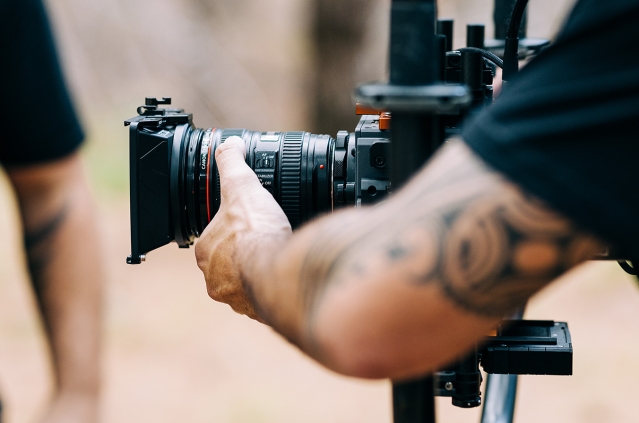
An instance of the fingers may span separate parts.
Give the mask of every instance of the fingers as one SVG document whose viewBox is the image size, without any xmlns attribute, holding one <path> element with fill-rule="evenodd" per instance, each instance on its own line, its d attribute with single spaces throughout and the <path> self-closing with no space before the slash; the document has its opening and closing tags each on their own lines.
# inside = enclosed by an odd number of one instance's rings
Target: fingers
<svg viewBox="0 0 639 423">
<path fill-rule="evenodd" d="M 247 189 L 253 187 L 254 189 L 261 188 L 258 178 L 250 167 L 245 163 L 246 147 L 243 139 L 237 136 L 230 137 L 216 149 L 215 158 L 219 173 L 222 191 L 222 198 L 226 197 L 239 189 Z"/>
</svg>

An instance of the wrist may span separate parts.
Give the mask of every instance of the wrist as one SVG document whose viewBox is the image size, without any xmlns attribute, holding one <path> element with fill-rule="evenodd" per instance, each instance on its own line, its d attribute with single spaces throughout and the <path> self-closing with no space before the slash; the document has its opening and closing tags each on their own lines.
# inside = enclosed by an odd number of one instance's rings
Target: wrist
<svg viewBox="0 0 639 423">
<path fill-rule="evenodd" d="M 258 314 L 266 324 L 271 324 L 271 311 L 273 307 L 273 291 L 275 287 L 275 282 L 278 278 L 276 267 L 279 252 L 281 253 L 286 241 L 286 237 L 259 233 L 261 234 L 253 234 L 245 239 L 240 248 L 240 273 L 243 287 Z"/>
<path fill-rule="evenodd" d="M 299 273 L 300 253 L 304 249 L 300 237 L 305 238 L 299 231 L 293 237 L 290 229 L 275 233 L 261 234 L 253 237 L 247 247 L 242 249 L 244 257 L 242 261 L 244 265 L 241 272 L 244 288 L 262 322 L 270 326 L 287 339 L 294 344 L 303 347 L 303 330 L 305 319 L 301 292 L 302 286 Z"/>
</svg>

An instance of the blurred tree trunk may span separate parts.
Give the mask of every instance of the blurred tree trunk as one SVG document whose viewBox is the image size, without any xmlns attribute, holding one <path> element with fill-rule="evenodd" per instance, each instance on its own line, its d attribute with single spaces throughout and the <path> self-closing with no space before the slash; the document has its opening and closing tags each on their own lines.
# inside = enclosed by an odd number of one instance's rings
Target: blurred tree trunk
<svg viewBox="0 0 639 423">
<path fill-rule="evenodd" d="M 353 130 L 358 120 L 352 100 L 352 93 L 355 87 L 360 81 L 356 81 L 357 62 L 366 40 L 367 23 L 373 9 L 371 0 L 312 0 L 312 40 L 314 51 L 313 74 L 313 92 L 311 98 L 311 123 L 316 133 L 325 133 L 334 136 L 338 130 Z"/>
</svg>

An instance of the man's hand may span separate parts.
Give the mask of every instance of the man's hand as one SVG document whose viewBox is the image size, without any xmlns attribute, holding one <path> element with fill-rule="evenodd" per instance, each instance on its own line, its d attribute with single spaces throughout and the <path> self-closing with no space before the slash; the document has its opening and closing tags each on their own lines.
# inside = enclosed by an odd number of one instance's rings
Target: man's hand
<svg viewBox="0 0 639 423">
<path fill-rule="evenodd" d="M 198 265 L 203 272 L 206 280 L 208 294 L 216 301 L 227 303 L 237 312 L 256 320 L 262 321 L 243 284 L 243 270 L 248 266 L 252 265 L 251 261 L 256 259 L 251 253 L 259 240 L 265 237 L 275 240 L 283 240 L 291 236 L 291 227 L 286 216 L 271 194 L 262 187 L 256 175 L 245 162 L 246 147 L 241 137 L 230 137 L 222 145 L 217 148 L 215 156 L 220 176 L 221 194 L 221 204 L 219 210 L 204 232 L 195 249 Z M 260 260 L 271 255 L 261 255 Z"/>
</svg>

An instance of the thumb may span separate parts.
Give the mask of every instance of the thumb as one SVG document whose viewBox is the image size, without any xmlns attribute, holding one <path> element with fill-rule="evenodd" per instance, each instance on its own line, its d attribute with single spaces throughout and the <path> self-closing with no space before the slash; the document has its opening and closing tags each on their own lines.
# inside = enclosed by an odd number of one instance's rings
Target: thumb
<svg viewBox="0 0 639 423">
<path fill-rule="evenodd" d="M 248 184 L 255 183 L 259 184 L 257 177 L 251 168 L 245 163 L 246 147 L 244 140 L 236 135 L 228 138 L 225 142 L 218 146 L 215 153 L 215 158 L 220 178 L 223 197 L 234 191 L 241 186 L 245 186 Z"/>
<path fill-rule="evenodd" d="M 244 140 L 238 136 L 231 136 L 223 143 L 218 146 L 215 153 L 215 160 L 221 177 L 230 171 L 234 171 L 238 168 L 249 167 L 245 164 L 246 148 Z"/>
</svg>

